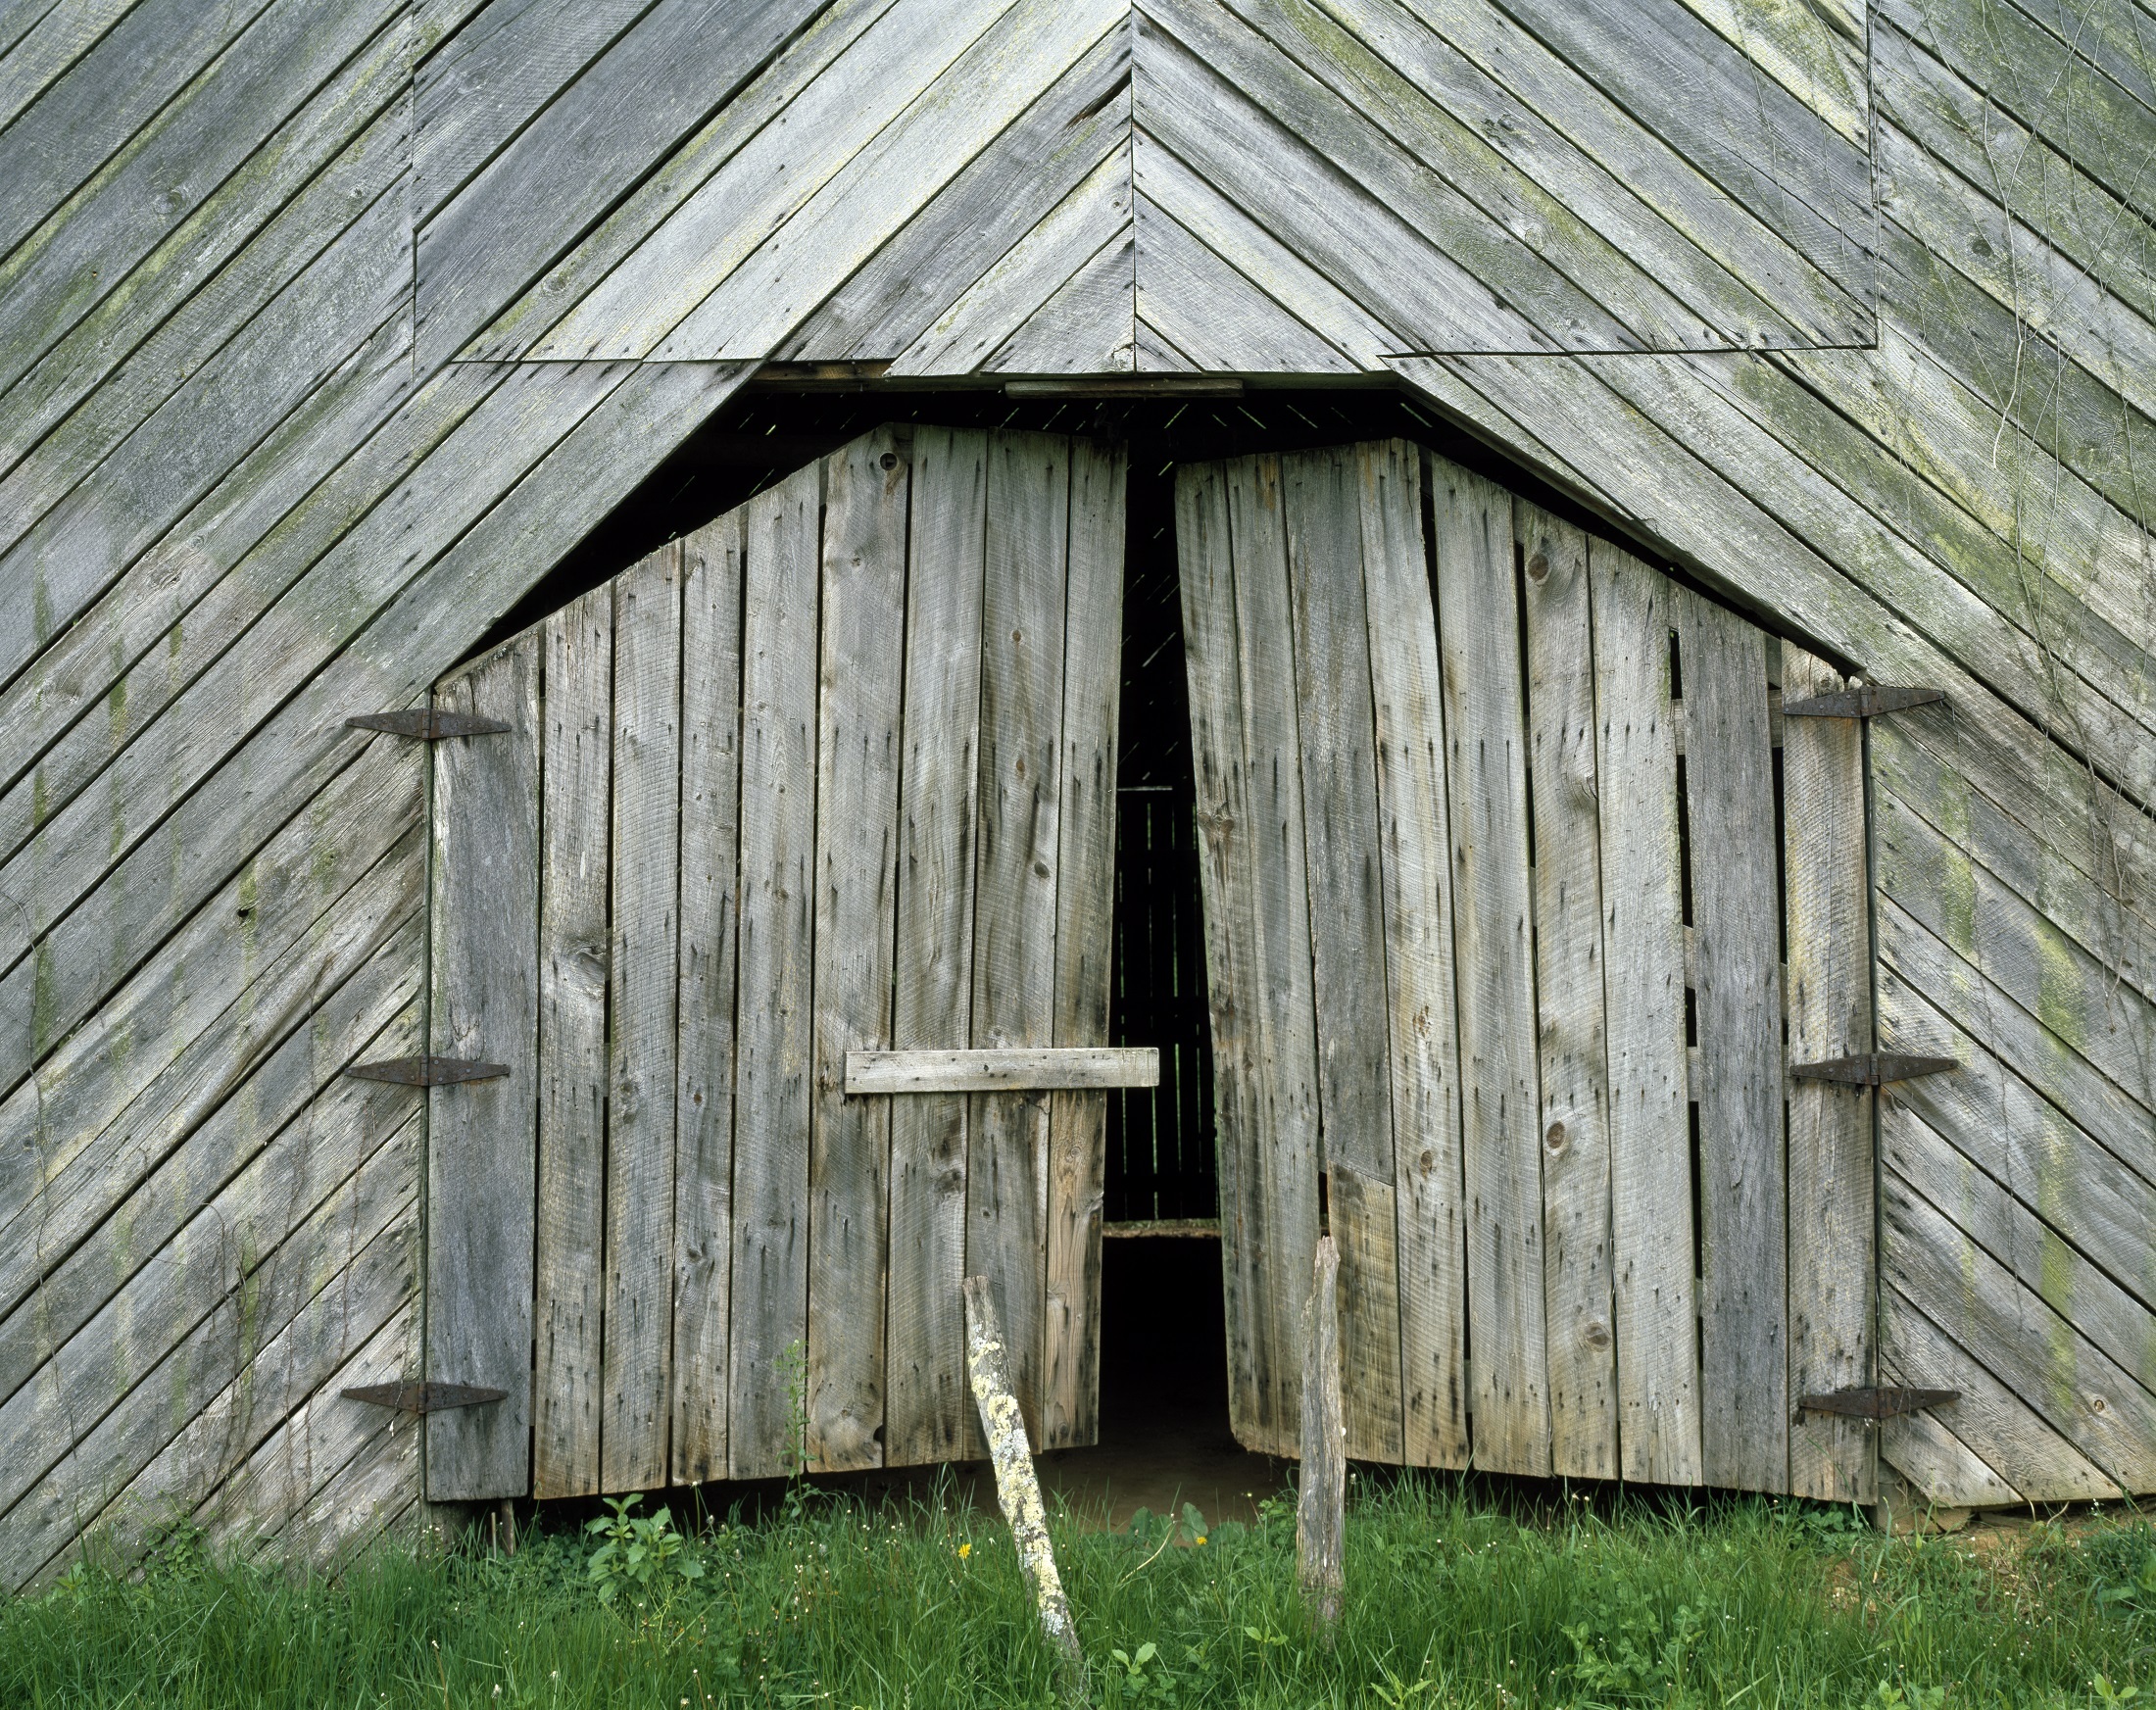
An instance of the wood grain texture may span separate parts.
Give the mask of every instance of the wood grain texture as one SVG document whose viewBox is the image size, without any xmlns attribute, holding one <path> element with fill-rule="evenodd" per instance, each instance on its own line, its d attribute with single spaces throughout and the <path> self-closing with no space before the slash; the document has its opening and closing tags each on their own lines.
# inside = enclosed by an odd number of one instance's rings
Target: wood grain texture
<svg viewBox="0 0 2156 1710">
<path fill-rule="evenodd" d="M 1468 1255 L 1469 1344 L 1473 1363 L 1474 1465 L 1487 1470 L 1545 1475 L 1552 1463 L 1546 1349 L 1539 1076 L 1527 785 L 1528 736 L 1518 622 L 1512 496 L 1457 466 L 1434 458 L 1429 465 L 1452 835 Z"/>
<path fill-rule="evenodd" d="M 1339 1303 L 1348 1452 L 1358 1459 L 1399 1460 L 1403 1419 L 1394 1196 L 1394 1122 L 1380 820 L 1367 606 L 1363 572 L 1362 481 L 1352 451 L 1319 451 L 1281 460 L 1293 631 L 1305 864 L 1310 883 L 1311 966 L 1316 1022 L 1320 1137 L 1328 1186 L 1329 1226 L 1340 1249 Z M 1386 611 L 1376 621 L 1397 623 L 1402 615 Z"/>
<path fill-rule="evenodd" d="M 679 846 L 682 548 L 672 542 L 613 582 L 613 673 L 611 946 L 608 993 L 608 1077 L 600 1478 L 602 1490 L 642 1490 L 665 1482 L 671 1392 Z"/>
<path fill-rule="evenodd" d="M 1684 930 L 1678 851 L 1678 793 L 1669 663 L 1674 595 L 1667 579 L 1620 549 L 1590 541 L 1589 569 L 1593 629 L 1608 1071 L 1619 1463 L 1623 1477 L 1643 1482 L 1691 1485 L 1700 1478 L 1700 1428 L 1684 1007 Z"/>
<path fill-rule="evenodd" d="M 1701 1399 L 1703 1476 L 1717 1487 L 1781 1492 L 1788 1483 L 1788 1236 L 1780 883 L 1764 647 L 1759 629 L 1688 590 L 1677 601 L 1683 707 L 1692 935 L 1695 948 L 1693 1004 L 1701 1077 L 1691 1088 L 1698 1118 L 1697 1198 L 1701 1220 Z"/>
<path fill-rule="evenodd" d="M 1817 1061 L 1872 1050 L 1873 1022 L 1864 733 L 1854 720 L 1789 719 L 1783 725 L 1784 809 L 1783 852 L 1789 1061 Z M 1787 1086 L 1788 1141 L 1789 1393 L 1799 1395 L 1862 1385 L 1874 1369 L 1875 1282 L 1874 1091 L 1791 1080 Z M 1858 1422 L 1813 1413 L 1797 1419 L 1788 1432 L 1790 1490 L 1821 1500 L 1867 1501 L 1876 1493 L 1875 1438 Z M 1816 658 L 1785 642 L 1781 665 L 1784 702 L 1842 688 L 1844 679 Z"/>
<path fill-rule="evenodd" d="M 987 435 L 942 428 L 921 428 L 912 444 L 898 892 L 896 898 L 892 1043 L 899 1049 L 945 1049 L 971 1037 L 983 580 L 986 551 Z M 955 1458 L 969 1440 L 962 1288 L 965 1266 L 969 1099 L 951 1095 L 899 1099 L 892 1110 L 884 1461 L 893 1467 Z"/>
<path fill-rule="evenodd" d="M 428 1090 L 426 1377 L 432 1380 L 507 1390 L 502 1403 L 431 1414 L 426 1421 L 427 1494 L 432 1501 L 523 1496 L 530 1489 L 534 1146 L 538 1109 L 541 659 L 536 635 L 510 644 L 434 691 L 437 709 L 505 719 L 511 731 L 434 744 L 429 1049 L 435 1054 L 506 1063 L 506 1078 Z"/>
<path fill-rule="evenodd" d="M 1070 447 L 1069 530 L 1059 779 L 1054 1041 L 1060 1050 L 1104 1050 L 1109 1036 L 1117 834 L 1116 790 L 1122 658 L 1126 455 L 1121 449 L 1077 440 Z M 1041 1442 L 1046 1449 L 1091 1443 L 1098 1438 L 1101 1343 L 1102 1207 L 1106 1172 L 1106 1098 L 1078 1089 L 1051 1096 Z M 1158 1055 L 1152 1051 L 1151 1079 L 1158 1084 Z"/>
<path fill-rule="evenodd" d="M 1284 1454 L 1298 1440 L 1299 1422 L 1301 1276 L 1311 1267 L 1321 1227 L 1318 1066 L 1293 616 L 1281 460 L 1259 456 L 1226 464 L 1227 505 L 1233 550 L 1232 590 L 1240 736 L 1248 798 L 1244 831 L 1256 953 L 1248 987 L 1212 987 L 1215 994 L 1249 1004 L 1254 1018 L 1258 1099 L 1237 1167 L 1250 1172 L 1262 1257 L 1255 1304 L 1262 1317 L 1258 1395 L 1271 1406 L 1242 1440 L 1247 1445 Z"/>
<path fill-rule="evenodd" d="M 743 516 L 735 511 L 685 537 L 682 639 L 680 927 L 677 997 L 671 1482 L 690 1485 L 725 1475 L 735 1120 L 734 1115 L 742 671 Z"/>
<path fill-rule="evenodd" d="M 904 649 L 891 645 L 906 617 L 909 473 L 907 448 L 885 429 L 865 435 L 825 460 L 817 750 L 813 1000 L 813 1122 L 809 1151 L 808 1397 L 808 1455 L 813 1466 L 833 1471 L 874 1466 L 882 1461 L 890 1109 L 886 1102 L 847 1098 L 848 1053 L 889 1048 L 891 1037 Z"/>
<path fill-rule="evenodd" d="M 611 912 L 614 604 L 611 583 L 593 590 L 545 621 L 545 735 L 541 785 L 540 1045 L 535 1249 L 535 1373 L 532 1493 L 539 1497 L 594 1494 L 600 1487 L 606 1113 L 608 1087 L 607 1004 L 612 961 Z"/>
<path fill-rule="evenodd" d="M 735 1084 L 737 1131 L 759 1139 L 738 1149 L 734 1168 L 728 1451 L 730 1477 L 767 1477 L 796 1468 L 803 1444 L 787 1441 L 788 1392 L 807 1355 L 812 950 L 819 528 L 823 471 L 816 464 L 750 502 L 745 513 L 741 798 L 741 878 Z"/>
<path fill-rule="evenodd" d="M 1270 1306 L 1272 1222 L 1268 1217 L 1262 1113 L 1267 1108 L 1258 1002 L 1260 954 L 1250 780 L 1244 744 L 1235 568 L 1227 474 L 1223 464 L 1179 469 L 1176 486 L 1178 580 L 1192 723 L 1195 802 L 1213 1064 L 1230 1418 L 1238 1441 L 1281 1453 L 1289 1441 L 1282 1399 L 1299 1392 L 1283 1381 L 1296 1344 Z"/>
<path fill-rule="evenodd" d="M 1053 1048 L 943 1050 L 852 1051 L 846 1054 L 845 1091 L 851 1097 L 873 1095 L 928 1095 L 1004 1091 L 1081 1091 L 1127 1087 L 1153 1087 L 1159 1084 L 1159 1052 L 1152 1048 L 1056 1047 Z"/>
<path fill-rule="evenodd" d="M 1402 1458 L 1410 1464 L 1464 1466 L 1467 1461 L 1465 1243 L 1446 748 L 1437 624 L 1423 523 L 1421 454 L 1396 441 L 1356 449 L 1369 669 L 1373 703 L 1381 864 L 1402 1388 Z"/>
<path fill-rule="evenodd" d="M 1002 434 L 988 447 L 988 494 L 981 659 L 980 763 L 971 1028 L 973 1049 L 1053 1045 L 1070 462 L 1066 443 L 1044 436 Z M 1039 1093 L 970 1095 L 967 1176 L 966 1273 L 987 1277 L 1000 1306 L 1015 1392 L 1026 1412 L 1029 1440 L 1040 1441 L 1044 1337 L 1050 1099 Z"/>
<path fill-rule="evenodd" d="M 1531 797 L 1535 841 L 1534 886 L 1546 1329 L 1553 1472 L 1562 1477 L 1612 1477 L 1618 1466 L 1606 1024 L 1593 640 L 1586 534 L 1538 507 L 1516 502 L 1513 527 L 1522 566 Z"/>
</svg>

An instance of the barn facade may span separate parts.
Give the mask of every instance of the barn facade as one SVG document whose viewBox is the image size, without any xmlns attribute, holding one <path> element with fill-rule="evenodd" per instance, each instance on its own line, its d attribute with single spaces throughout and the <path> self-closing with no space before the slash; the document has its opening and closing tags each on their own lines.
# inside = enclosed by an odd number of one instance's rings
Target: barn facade
<svg viewBox="0 0 2156 1710">
<path fill-rule="evenodd" d="M 2155 506 L 2139 475 L 2156 434 L 2156 17 L 2134 1 L 1147 0 L 24 0 L 0 7 L 0 1577 L 33 1587 L 92 1544 L 135 1554 L 178 1522 L 250 1551 L 330 1560 L 451 1503 L 935 1461 L 975 1453 L 957 1368 L 960 1279 L 991 1277 L 1037 1444 L 1091 1441 L 1121 1084 L 1161 1073 L 1201 1109 L 1238 1436 L 1293 1448 L 1298 1304 L 1320 1228 L 1340 1244 L 1349 1452 L 1376 1461 L 1965 1507 L 2156 1491 Z M 1129 1001 L 1137 823 L 1193 875 L 1180 1020 Z"/>
</svg>

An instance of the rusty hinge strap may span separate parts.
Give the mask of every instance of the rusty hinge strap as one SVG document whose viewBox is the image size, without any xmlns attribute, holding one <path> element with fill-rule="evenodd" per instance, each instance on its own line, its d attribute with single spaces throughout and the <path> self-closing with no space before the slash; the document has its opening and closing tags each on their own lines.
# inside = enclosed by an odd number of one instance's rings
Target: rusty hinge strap
<svg viewBox="0 0 2156 1710">
<path fill-rule="evenodd" d="M 1883 1053 L 1866 1053 L 1857 1055 L 1790 1065 L 1789 1073 L 1792 1079 L 1822 1081 L 1871 1088 L 1960 1068 L 1957 1058 Z"/>
<path fill-rule="evenodd" d="M 1862 1419 L 1883 1420 L 1936 1407 L 1960 1399 L 1960 1392 L 1945 1390 L 1867 1386 L 1806 1395 L 1798 1401 L 1798 1412 L 1826 1413 Z"/>
<path fill-rule="evenodd" d="M 355 716 L 347 720 L 348 727 L 390 734 L 430 742 L 451 738 L 510 732 L 512 726 L 505 720 L 470 714 L 415 708 L 400 711 Z"/>
<path fill-rule="evenodd" d="M 503 1389 L 436 1382 L 405 1382 L 344 1389 L 344 1397 L 374 1405 L 422 1414 L 440 1410 L 495 1402 L 506 1398 L 508 1392 Z"/>
<path fill-rule="evenodd" d="M 345 1072 L 357 1078 L 424 1087 L 484 1080 L 507 1076 L 511 1072 L 507 1064 L 438 1056 L 414 1056 L 353 1064 Z"/>
<path fill-rule="evenodd" d="M 1856 688 L 1794 701 L 1785 701 L 1781 709 L 1785 717 L 1846 717 L 1863 718 L 1943 701 L 1943 692 L 1936 688 L 1863 685 Z"/>
</svg>

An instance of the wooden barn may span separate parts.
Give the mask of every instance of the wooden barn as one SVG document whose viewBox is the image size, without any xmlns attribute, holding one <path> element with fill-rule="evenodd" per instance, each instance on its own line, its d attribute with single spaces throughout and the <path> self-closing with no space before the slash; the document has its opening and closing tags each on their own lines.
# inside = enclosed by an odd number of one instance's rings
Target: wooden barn
<svg viewBox="0 0 2156 1710">
<path fill-rule="evenodd" d="M 962 1279 L 989 1278 L 1036 1447 L 1098 1435 L 1103 1256 L 1130 1231 L 1172 1225 L 1217 1246 L 1219 1281 L 1150 1304 L 1212 1324 L 1242 1442 L 1296 1451 L 1301 1306 L 1321 1230 L 1338 1246 L 1348 1452 L 1375 1462 L 1958 1507 L 2156 1492 L 2156 12 L 2145 0 L 0 0 L 0 1583 L 34 1588 L 93 1547 L 129 1559 L 183 1526 L 226 1548 L 323 1562 L 470 1504 L 943 1461 L 980 1453 L 962 1372 Z"/>
</svg>

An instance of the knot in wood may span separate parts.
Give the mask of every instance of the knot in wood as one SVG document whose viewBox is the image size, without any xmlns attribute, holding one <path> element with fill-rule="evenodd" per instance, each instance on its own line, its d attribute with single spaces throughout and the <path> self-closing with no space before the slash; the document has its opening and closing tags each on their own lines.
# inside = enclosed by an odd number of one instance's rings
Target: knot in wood
<svg viewBox="0 0 2156 1710">
<path fill-rule="evenodd" d="M 1565 1122 L 1560 1119 L 1550 1123 L 1545 1133 L 1544 1144 L 1546 1148 L 1553 1155 L 1562 1152 L 1567 1144 L 1568 1136 Z"/>
</svg>

